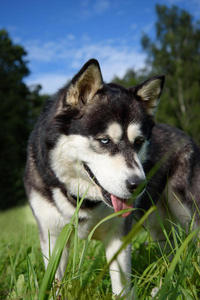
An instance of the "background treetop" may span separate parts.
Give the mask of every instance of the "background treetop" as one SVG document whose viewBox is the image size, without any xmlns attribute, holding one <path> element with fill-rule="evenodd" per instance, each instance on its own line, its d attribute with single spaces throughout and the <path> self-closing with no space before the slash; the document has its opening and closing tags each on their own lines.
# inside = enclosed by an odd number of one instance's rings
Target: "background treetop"
<svg viewBox="0 0 200 300">
<path fill-rule="evenodd" d="M 43 98 L 39 94 L 39 87 L 34 87 L 31 91 L 22 80 L 30 73 L 25 58 L 27 54 L 26 53 L 22 46 L 13 44 L 8 34 L 5 30 L 1 30 L 0 33 L 0 129 L 0 143 L 1 147 L 0 156 L 0 200 L 0 209 L 4 209 L 17 204 L 24 202 L 26 198 L 23 185 L 23 177 L 26 155 L 27 140 L 35 122 L 38 114 L 42 106 Z"/>
<path fill-rule="evenodd" d="M 199 116 L 200 108 L 200 21 L 195 22 L 193 18 L 189 13 L 174 6 L 170 7 L 158 5 L 156 7 L 157 21 L 155 25 L 156 36 L 153 40 L 146 34 L 142 35 L 141 43 L 144 51 L 147 55 L 146 68 L 135 74 L 135 81 L 139 81 L 146 78 L 159 73 L 166 75 L 166 81 L 163 94 L 157 112 L 157 121 L 168 123 L 177 127 L 188 133 L 200 145 L 200 120 Z M 122 79 L 114 78 L 125 85 L 130 81 L 130 77 L 127 81 L 127 76 L 131 71 L 130 69 Z"/>
</svg>

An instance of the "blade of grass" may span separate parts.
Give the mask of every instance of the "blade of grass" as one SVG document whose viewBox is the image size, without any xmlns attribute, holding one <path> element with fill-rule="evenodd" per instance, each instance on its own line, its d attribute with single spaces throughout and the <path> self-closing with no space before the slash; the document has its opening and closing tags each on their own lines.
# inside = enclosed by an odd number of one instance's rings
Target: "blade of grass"
<svg viewBox="0 0 200 300">
<path fill-rule="evenodd" d="M 188 236 L 177 251 L 176 255 L 175 255 L 169 268 L 166 276 L 162 287 L 161 289 L 156 296 L 157 297 L 159 297 L 159 300 L 165 299 L 166 297 L 167 289 L 171 281 L 172 276 L 174 272 L 176 266 L 179 260 L 181 255 L 185 250 L 188 244 L 198 233 L 200 229 L 200 227 L 198 228 L 188 235 Z"/>
<path fill-rule="evenodd" d="M 83 196 L 79 202 L 77 206 L 74 214 L 71 219 L 69 223 L 64 226 L 57 240 L 51 256 L 45 273 L 44 276 L 41 287 L 39 291 L 38 300 L 44 300 L 48 299 L 49 295 L 49 292 L 51 288 L 55 275 L 57 269 L 62 255 L 62 253 L 73 231 L 73 226 L 74 220 L 77 216 L 81 205 L 84 200 L 85 196 L 86 195 L 89 188 L 88 186 L 88 188 Z"/>
<path fill-rule="evenodd" d="M 79 223 L 78 216 L 78 212 L 76 212 L 75 217 L 76 215 L 75 219 L 74 230 L 74 236 L 73 243 L 74 241 L 73 248 L 73 259 L 72 270 L 74 274 L 75 272 L 75 270 L 76 266 L 75 266 L 78 253 L 78 221 Z M 78 177 L 78 183 L 77 200 L 77 205 L 79 205 L 79 175 L 79 160 L 77 156 L 77 161 Z"/>
<path fill-rule="evenodd" d="M 81 271 L 84 261 L 87 251 L 89 244 L 96 229 L 103 223 L 109 220 L 110 220 L 115 217 L 122 215 L 124 213 L 129 212 L 134 210 L 136 209 L 125 209 L 118 212 L 111 214 L 100 221 L 92 230 L 85 241 L 85 243 L 81 256 L 79 268 L 79 274 L 80 276 Z"/>
<path fill-rule="evenodd" d="M 157 211 L 155 212 L 160 226 L 167 241 L 171 249 L 172 253 L 174 252 L 173 246 L 170 240 L 166 230 L 164 226 L 160 216 L 158 212 Z M 149 197 L 152 203 L 153 206 L 154 204 L 153 199 L 151 197 L 150 193 L 147 191 Z"/>
<path fill-rule="evenodd" d="M 131 242 L 133 238 L 142 228 L 144 223 L 148 218 L 149 216 L 152 212 L 157 210 L 157 208 L 156 206 L 152 206 L 139 220 L 133 227 L 130 232 L 129 232 L 127 236 L 123 237 L 122 242 L 123 240 L 123 243 L 118 251 L 120 252 L 115 254 L 118 255 L 124 247 L 125 249 L 130 242 L 131 244 Z M 113 260 L 112 258 L 112 260 L 111 263 Z"/>
<path fill-rule="evenodd" d="M 32 274 L 34 283 L 35 289 L 36 287 L 36 292 L 38 295 L 39 288 L 37 279 L 33 265 L 32 266 L 31 260 L 28 254 L 27 255 L 27 263 L 28 277 L 28 281 L 30 292 L 32 288 L 31 287 L 31 272 Z"/>
<path fill-rule="evenodd" d="M 94 283 L 94 285 L 98 285 L 107 271 L 111 263 L 116 259 L 120 252 L 130 244 L 134 236 L 141 230 L 143 225 L 145 221 L 152 212 L 156 210 L 156 208 L 157 207 L 153 206 L 145 213 L 145 215 L 141 217 L 139 221 L 136 223 L 128 234 L 127 236 L 123 237 L 122 241 L 122 245 L 112 258 L 105 266 L 96 279 Z M 114 213 L 108 216 L 102 220 L 95 226 L 91 232 L 88 237 L 87 246 L 91 239 L 94 232 L 97 228 L 99 226 L 104 222 L 105 222 L 113 218 L 122 214 L 127 211 L 130 211 L 130 209 L 126 209 L 116 213 Z M 82 289 L 84 289 L 88 282 L 90 277 L 90 276 L 89 272 L 88 275 L 85 279 L 82 286 Z M 86 249 L 82 250 L 85 251 L 85 250 Z M 131 209 L 134 210 L 136 209 Z"/>
<path fill-rule="evenodd" d="M 15 268 L 15 264 L 14 263 L 11 255 L 9 255 L 10 257 L 10 261 L 12 272 L 12 278 L 15 288 L 16 295 L 18 298 L 18 295 L 17 282 Z M 11 282 L 12 284 L 12 281 Z"/>
<path fill-rule="evenodd" d="M 66 244 L 69 239 L 73 229 L 70 224 L 66 224 L 63 228 L 58 238 L 52 254 L 47 267 L 42 283 L 39 293 L 38 298 L 38 300 L 43 300 L 48 299 L 49 295 L 46 293 L 51 290 L 50 289 L 55 276 L 56 271 L 60 261 L 63 250 Z"/>
<path fill-rule="evenodd" d="M 12 253 L 11 253 L 9 248 L 8 247 L 10 261 L 12 272 L 11 283 L 11 287 L 13 283 L 14 284 L 17 298 L 18 296 L 18 290 L 17 281 L 16 270 L 16 266 L 22 251 L 22 245 L 21 243 L 20 247 L 19 251 L 18 251 L 16 256 L 14 260 L 13 261 Z"/>
</svg>

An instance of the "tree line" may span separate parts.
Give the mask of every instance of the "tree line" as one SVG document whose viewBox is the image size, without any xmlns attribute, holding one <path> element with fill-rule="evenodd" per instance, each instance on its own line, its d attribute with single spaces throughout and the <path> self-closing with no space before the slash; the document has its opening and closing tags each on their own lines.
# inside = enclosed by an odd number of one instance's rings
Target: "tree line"
<svg viewBox="0 0 200 300">
<path fill-rule="evenodd" d="M 6 30 L 1 30 L 0 33 L 0 129 L 0 146 L 1 144 L 0 153 L 0 209 L 4 209 L 25 202 L 26 197 L 23 185 L 23 176 L 26 158 L 27 141 L 30 133 L 36 120 L 43 103 L 47 97 L 39 94 L 41 87 L 39 86 L 29 87 L 24 83 L 23 79 L 30 74 L 27 66 L 27 62 L 25 58 L 27 54 L 22 46 L 13 44 Z"/>
<path fill-rule="evenodd" d="M 200 21 L 194 21 L 194 19 L 187 11 L 182 10 L 175 6 L 169 7 L 161 5 L 156 5 L 157 22 L 155 24 L 156 37 L 152 40 L 148 35 L 143 34 L 141 40 L 142 49 L 147 54 L 146 67 L 136 72 L 133 68 L 128 70 L 123 78 L 115 77 L 112 81 L 128 86 L 132 86 L 143 80 L 156 74 L 166 74 L 166 83 L 160 104 L 157 113 L 157 121 L 167 123 L 176 126 L 190 135 L 199 145 L 200 143 L 200 61 Z M 26 151 L 28 138 L 38 116 L 44 103 L 49 96 L 40 94 L 41 86 L 36 86 L 28 87 L 24 82 L 24 78 L 29 75 L 28 63 L 26 59 L 27 53 L 21 45 L 15 45 L 10 38 L 7 30 L 0 30 L 0 143 L 1 147 L 0 156 L 0 209 L 4 209 L 26 202 L 26 197 L 23 185 L 23 176 L 26 159 Z"/>
<path fill-rule="evenodd" d="M 166 82 L 160 103 L 157 110 L 156 119 L 158 122 L 162 122 L 170 124 L 179 128 L 187 133 L 200 145 L 200 56 L 200 20 L 195 22 L 193 18 L 189 13 L 174 6 L 170 8 L 166 6 L 156 5 L 157 21 L 155 25 L 156 37 L 152 39 L 144 33 L 141 39 L 141 43 L 143 50 L 147 55 L 146 67 L 138 72 L 129 69 L 123 78 L 115 78 L 113 80 L 125 85 L 135 84 L 147 78 L 156 74 L 165 74 L 166 78 Z"/>
</svg>

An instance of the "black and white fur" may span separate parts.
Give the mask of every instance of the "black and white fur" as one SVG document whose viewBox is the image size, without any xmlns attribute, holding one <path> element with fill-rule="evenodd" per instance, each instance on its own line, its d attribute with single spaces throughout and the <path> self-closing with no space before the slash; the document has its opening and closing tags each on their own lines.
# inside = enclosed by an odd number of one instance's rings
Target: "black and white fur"
<svg viewBox="0 0 200 300">
<path fill-rule="evenodd" d="M 30 137 L 28 149 L 28 156 L 25 177 L 25 185 L 31 208 L 38 224 L 42 251 L 45 257 L 49 257 L 49 243 L 48 232 L 50 232 L 50 246 L 52 251 L 58 236 L 63 226 L 69 222 L 76 209 L 77 195 L 81 198 L 88 188 L 87 194 L 79 212 L 79 223 L 78 234 L 80 238 L 86 238 L 94 226 L 105 217 L 116 211 L 133 206 L 139 208 L 141 212 L 148 209 L 152 204 L 148 192 L 156 205 L 164 222 L 167 218 L 166 213 L 170 212 L 173 219 L 183 224 L 191 217 L 195 209 L 194 200 L 200 208 L 200 150 L 192 140 L 182 132 L 169 126 L 160 124 L 154 125 L 154 113 L 164 85 L 164 76 L 156 76 L 139 85 L 127 89 L 117 84 L 104 84 L 98 62 L 93 59 L 88 61 L 68 85 L 59 91 L 54 98 L 47 103 Z M 107 260 L 110 260 L 122 244 L 121 238 L 128 233 L 132 227 L 133 215 L 126 213 L 102 224 L 95 232 L 93 238 L 102 241 L 105 247 Z M 113 294 L 125 293 L 124 286 L 120 275 L 122 270 L 129 284 L 131 271 L 131 245 L 129 245 L 110 266 L 110 271 Z M 66 247 L 56 274 L 61 281 L 67 264 L 68 253 Z M 161 234 L 155 215 L 149 217 L 150 228 L 155 239 Z M 162 158 L 166 157 L 162 165 L 151 179 L 146 183 L 146 176 L 149 172 Z M 132 194 L 141 183 L 146 186 L 135 201 L 131 200 Z M 199 224 L 199 217 L 196 213 L 196 225 Z M 46 267 L 48 261 L 44 259 Z"/>
</svg>

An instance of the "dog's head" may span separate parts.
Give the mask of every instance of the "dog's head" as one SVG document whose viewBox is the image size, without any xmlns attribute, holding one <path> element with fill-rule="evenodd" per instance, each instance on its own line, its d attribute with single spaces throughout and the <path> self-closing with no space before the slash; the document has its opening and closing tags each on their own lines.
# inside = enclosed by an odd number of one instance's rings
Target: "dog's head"
<svg viewBox="0 0 200 300">
<path fill-rule="evenodd" d="M 164 82 L 164 76 L 156 76 L 136 86 L 127 89 L 117 84 L 105 84 L 103 81 L 100 68 L 98 62 L 93 59 L 87 62 L 67 87 L 60 91 L 54 118 L 54 131 L 56 131 L 56 141 L 51 152 L 51 161 L 53 169 L 57 176 L 66 186 L 70 193 L 77 195 L 79 189 L 79 195 L 83 195 L 90 184 L 90 187 L 86 196 L 93 200 L 103 200 L 106 204 L 115 208 L 115 212 L 132 205 L 128 201 L 139 185 L 145 181 L 145 176 L 142 165 L 147 156 L 147 150 L 152 128 L 154 124 L 153 118 L 162 90 Z"/>
</svg>

